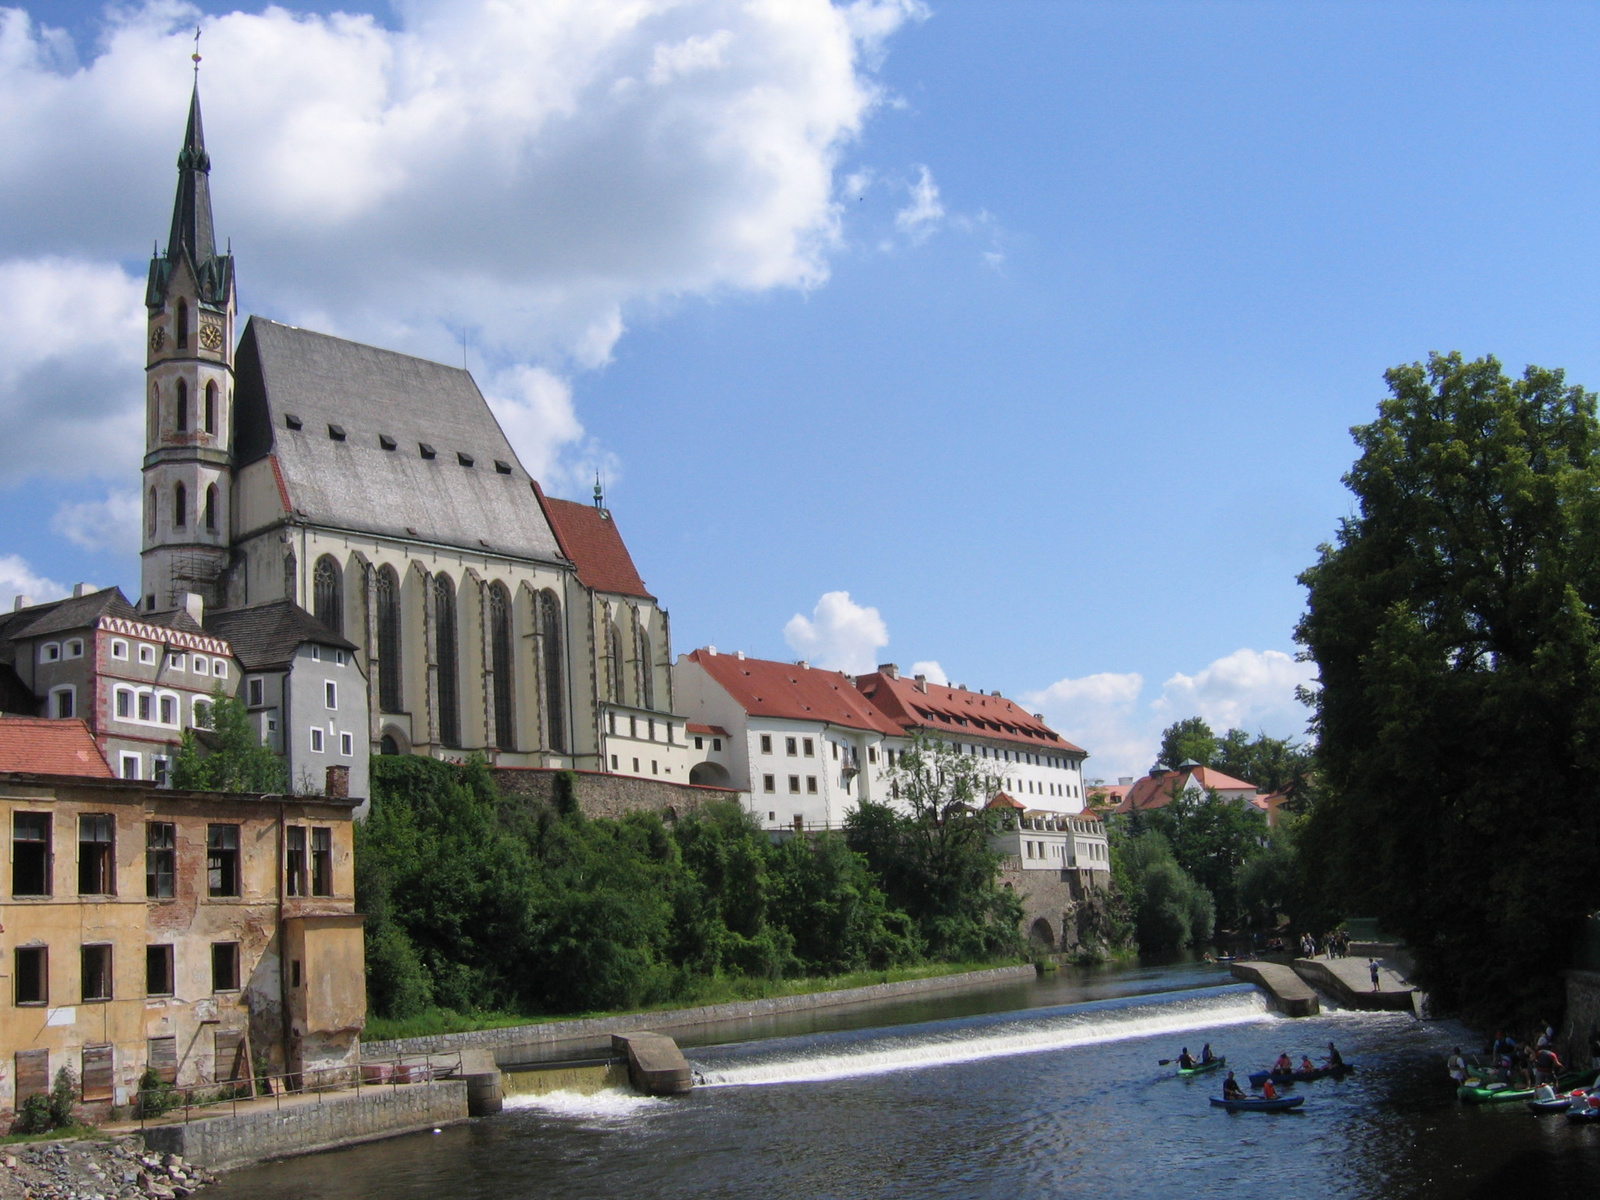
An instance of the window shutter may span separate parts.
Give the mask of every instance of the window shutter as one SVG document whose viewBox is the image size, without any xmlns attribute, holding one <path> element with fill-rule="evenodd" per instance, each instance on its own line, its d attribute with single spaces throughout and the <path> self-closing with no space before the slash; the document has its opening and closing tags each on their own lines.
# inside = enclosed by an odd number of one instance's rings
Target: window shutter
<svg viewBox="0 0 1600 1200">
<path fill-rule="evenodd" d="M 45 1049 L 18 1051 L 15 1056 L 15 1093 L 17 1106 L 29 1096 L 49 1094 L 49 1051 Z"/>
<path fill-rule="evenodd" d="M 85 1102 L 112 1099 L 113 1063 L 113 1048 L 111 1044 L 87 1045 L 83 1048 L 82 1074 L 82 1097 Z"/>
<path fill-rule="evenodd" d="M 177 1074 L 176 1036 L 148 1038 L 148 1066 L 162 1082 L 171 1084 L 176 1082 Z"/>
<path fill-rule="evenodd" d="M 214 1072 L 215 1082 L 219 1083 L 248 1078 L 249 1074 L 244 1058 L 244 1031 L 219 1030 L 214 1034 L 215 1056 Z"/>
</svg>

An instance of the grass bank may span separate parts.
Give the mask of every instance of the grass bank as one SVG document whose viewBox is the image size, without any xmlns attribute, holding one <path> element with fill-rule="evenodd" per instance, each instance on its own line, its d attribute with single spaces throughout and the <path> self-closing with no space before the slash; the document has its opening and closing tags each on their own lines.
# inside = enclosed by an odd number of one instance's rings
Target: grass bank
<svg viewBox="0 0 1600 1200">
<path fill-rule="evenodd" d="M 979 962 L 927 964 L 830 976 L 774 980 L 721 976 L 696 979 L 695 985 L 670 1001 L 638 1009 L 530 1015 L 503 1012 L 461 1013 L 451 1009 L 434 1008 L 416 1016 L 398 1019 L 370 1017 L 362 1034 L 363 1041 L 382 1041 L 568 1020 L 655 1012 L 723 1003 L 844 990 L 888 983 L 961 974 L 1025 963 L 1026 959 L 1010 958 Z"/>
</svg>

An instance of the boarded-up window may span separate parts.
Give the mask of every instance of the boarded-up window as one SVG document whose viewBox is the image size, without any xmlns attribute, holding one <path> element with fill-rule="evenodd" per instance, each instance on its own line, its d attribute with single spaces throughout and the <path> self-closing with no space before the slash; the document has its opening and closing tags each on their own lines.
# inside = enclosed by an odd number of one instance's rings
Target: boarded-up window
<svg viewBox="0 0 1600 1200">
<path fill-rule="evenodd" d="M 249 1074 L 244 1057 L 244 1031 L 217 1030 L 214 1035 L 215 1057 L 215 1082 L 221 1083 L 246 1078 Z"/>
<path fill-rule="evenodd" d="M 28 1096 L 47 1094 L 49 1089 L 49 1053 L 47 1049 L 18 1051 L 15 1056 L 16 1102 L 19 1106 Z"/>
<path fill-rule="evenodd" d="M 162 1082 L 170 1084 L 176 1082 L 177 1074 L 177 1052 L 175 1036 L 148 1038 L 148 1066 Z"/>
<path fill-rule="evenodd" d="M 113 1064 L 113 1047 L 109 1044 L 84 1046 L 82 1058 L 82 1097 L 85 1102 L 112 1098 Z"/>
</svg>

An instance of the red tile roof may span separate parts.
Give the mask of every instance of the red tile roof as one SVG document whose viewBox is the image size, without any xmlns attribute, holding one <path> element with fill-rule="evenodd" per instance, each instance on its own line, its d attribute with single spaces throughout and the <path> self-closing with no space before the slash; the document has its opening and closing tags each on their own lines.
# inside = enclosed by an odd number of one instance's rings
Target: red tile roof
<svg viewBox="0 0 1600 1200">
<path fill-rule="evenodd" d="M 0 772 L 15 772 L 46 775 L 72 775 L 114 779 L 114 774 L 99 750 L 85 721 L 78 719 L 55 719 L 0 716 Z"/>
<path fill-rule="evenodd" d="M 951 735 L 1003 741 L 1041 751 L 1085 755 L 1082 749 L 1067 741 L 1041 721 L 1004 697 L 890 676 L 880 671 L 859 678 L 857 688 L 883 713 L 902 728 L 897 733 L 924 728 Z"/>
<path fill-rule="evenodd" d="M 1138 810 L 1160 808 L 1171 804 L 1176 796 L 1187 790 L 1191 777 L 1203 788 L 1221 792 L 1244 791 L 1254 794 L 1256 789 L 1253 784 L 1232 777 L 1209 767 L 1190 767 L 1166 772 L 1160 776 L 1148 775 L 1135 782 L 1114 811 L 1124 813 Z"/>
<path fill-rule="evenodd" d="M 842 673 L 775 661 L 745 658 L 698 649 L 688 655 L 750 715 L 787 719 L 825 722 L 847 728 L 877 732 L 890 736 L 899 736 L 903 731 L 866 700 Z"/>
<path fill-rule="evenodd" d="M 720 736 L 725 737 L 729 736 L 726 730 L 720 726 L 703 724 L 687 721 L 686 726 L 688 733 L 692 734 Z"/>
<path fill-rule="evenodd" d="M 1025 811 L 1026 806 L 1002 790 L 998 793 L 987 803 L 986 808 L 1011 808 Z"/>
<path fill-rule="evenodd" d="M 563 553 L 575 564 L 579 582 L 596 591 L 653 599 L 640 576 L 608 510 L 597 508 L 592 505 L 545 497 L 535 482 L 534 486 Z"/>
</svg>

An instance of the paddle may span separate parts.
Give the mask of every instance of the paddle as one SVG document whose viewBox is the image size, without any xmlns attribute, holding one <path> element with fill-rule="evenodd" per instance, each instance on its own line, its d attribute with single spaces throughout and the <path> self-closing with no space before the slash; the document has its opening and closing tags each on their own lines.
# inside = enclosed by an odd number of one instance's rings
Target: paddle
<svg viewBox="0 0 1600 1200">
<path fill-rule="evenodd" d="M 1162 1059 L 1158 1060 L 1158 1066 L 1164 1066 L 1169 1065 L 1176 1060 L 1170 1059 Z"/>
</svg>

